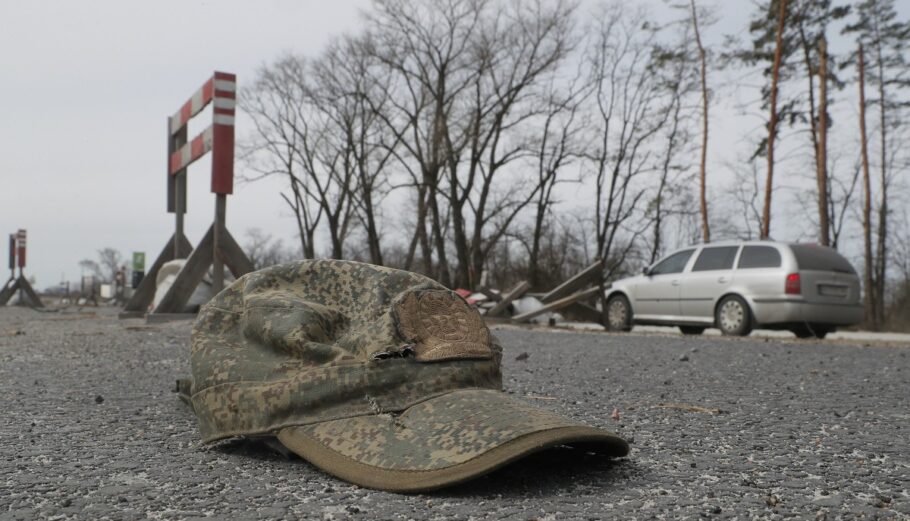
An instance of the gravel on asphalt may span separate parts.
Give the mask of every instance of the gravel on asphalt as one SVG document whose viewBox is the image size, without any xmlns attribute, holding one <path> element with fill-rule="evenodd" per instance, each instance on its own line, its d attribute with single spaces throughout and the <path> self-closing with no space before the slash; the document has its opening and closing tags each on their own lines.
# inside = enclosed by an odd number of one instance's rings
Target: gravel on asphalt
<svg viewBox="0 0 910 521">
<path fill-rule="evenodd" d="M 663 519 L 667 518 L 766 519 L 910 519 L 910 346 L 773 339 L 743 339 L 595 333 L 494 328 L 505 348 L 503 366 L 505 390 L 539 405 L 617 432 L 632 443 L 628 458 L 612 460 L 564 448 L 543 452 L 463 485 L 428 494 L 402 495 L 367 490 L 335 479 L 264 441 L 234 440 L 208 447 L 200 443 L 193 414 L 172 392 L 175 379 L 187 375 L 190 321 L 148 325 L 140 320 L 118 320 L 110 307 L 43 314 L 29 309 L 0 308 L 0 519 L 276 519 L 292 517 L 326 519 Z"/>
</svg>

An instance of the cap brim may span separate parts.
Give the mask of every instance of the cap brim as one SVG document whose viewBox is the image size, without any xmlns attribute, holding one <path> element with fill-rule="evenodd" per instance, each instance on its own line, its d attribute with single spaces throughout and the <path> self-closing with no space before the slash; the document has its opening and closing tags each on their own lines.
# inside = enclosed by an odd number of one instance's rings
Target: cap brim
<svg viewBox="0 0 910 521">
<path fill-rule="evenodd" d="M 399 414 L 379 414 L 335 420 L 304 426 L 285 428 L 278 433 L 278 439 L 289 449 L 323 470 L 340 478 L 364 487 L 397 492 L 415 492 L 431 490 L 463 482 L 487 473 L 534 452 L 561 445 L 584 445 L 585 449 L 614 457 L 626 456 L 629 444 L 612 432 L 584 425 L 518 400 L 501 391 L 487 390 L 464 390 L 450 393 L 417 404 Z"/>
</svg>

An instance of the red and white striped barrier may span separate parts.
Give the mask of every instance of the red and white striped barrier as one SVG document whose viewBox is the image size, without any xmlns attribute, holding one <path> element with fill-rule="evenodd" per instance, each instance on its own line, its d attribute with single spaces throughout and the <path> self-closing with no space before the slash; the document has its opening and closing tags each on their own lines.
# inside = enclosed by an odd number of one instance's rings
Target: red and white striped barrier
<svg viewBox="0 0 910 521">
<path fill-rule="evenodd" d="M 209 103 L 213 103 L 213 124 L 173 153 L 169 159 L 169 174 L 174 175 L 183 170 L 208 152 L 212 151 L 212 169 L 211 192 L 219 194 L 231 194 L 233 190 L 234 136 L 234 124 L 236 97 L 236 75 L 228 73 L 215 72 L 213 77 L 206 81 L 203 85 L 169 120 L 171 137 L 179 132 L 188 124 L 189 120 L 203 110 Z"/>
<path fill-rule="evenodd" d="M 26 230 L 22 229 L 18 229 L 16 236 L 17 255 L 18 267 L 23 269 L 26 265 Z"/>
</svg>

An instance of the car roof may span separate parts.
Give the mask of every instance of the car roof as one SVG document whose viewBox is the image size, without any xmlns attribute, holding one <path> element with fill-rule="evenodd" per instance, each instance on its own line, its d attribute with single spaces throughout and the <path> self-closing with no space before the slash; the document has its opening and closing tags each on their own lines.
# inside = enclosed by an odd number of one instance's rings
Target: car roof
<svg viewBox="0 0 910 521">
<path fill-rule="evenodd" d="M 777 241 L 756 239 L 754 240 L 727 240 L 713 241 L 709 243 L 699 243 L 680 248 L 676 251 L 702 247 L 728 246 L 751 245 L 766 245 L 787 246 L 787 243 Z"/>
</svg>

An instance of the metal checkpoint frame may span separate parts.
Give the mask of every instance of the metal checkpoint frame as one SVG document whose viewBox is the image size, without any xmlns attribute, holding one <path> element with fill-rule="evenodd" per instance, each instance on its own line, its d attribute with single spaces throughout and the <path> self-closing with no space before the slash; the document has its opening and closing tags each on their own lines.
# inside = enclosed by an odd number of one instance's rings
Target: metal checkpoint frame
<svg viewBox="0 0 910 521">
<path fill-rule="evenodd" d="M 8 280 L 0 291 L 0 306 L 6 305 L 11 298 L 18 291 L 20 296 L 19 304 L 40 308 L 44 307 L 40 299 L 24 275 L 24 269 L 26 265 L 27 233 L 25 229 L 19 229 L 16 234 L 9 234 L 9 267 L 11 274 Z M 18 266 L 19 274 L 17 278 L 15 271 Z"/>
<path fill-rule="evenodd" d="M 175 232 L 147 272 L 121 314 L 123 318 L 142 315 L 153 301 L 157 274 L 163 264 L 174 259 L 187 258 L 187 262 L 152 314 L 181 313 L 190 297 L 211 266 L 213 267 L 213 288 L 216 294 L 224 288 L 223 271 L 225 264 L 236 278 L 253 270 L 252 264 L 225 226 L 226 196 L 233 192 L 234 163 L 234 125 L 236 90 L 236 75 L 216 71 L 203 85 L 167 122 L 167 212 L 175 214 Z M 184 215 L 186 211 L 186 178 L 188 166 L 210 151 L 212 155 L 211 190 L 216 197 L 214 222 L 194 250 L 184 234 Z M 188 143 L 187 123 L 211 103 L 213 104 L 213 123 Z"/>
</svg>

